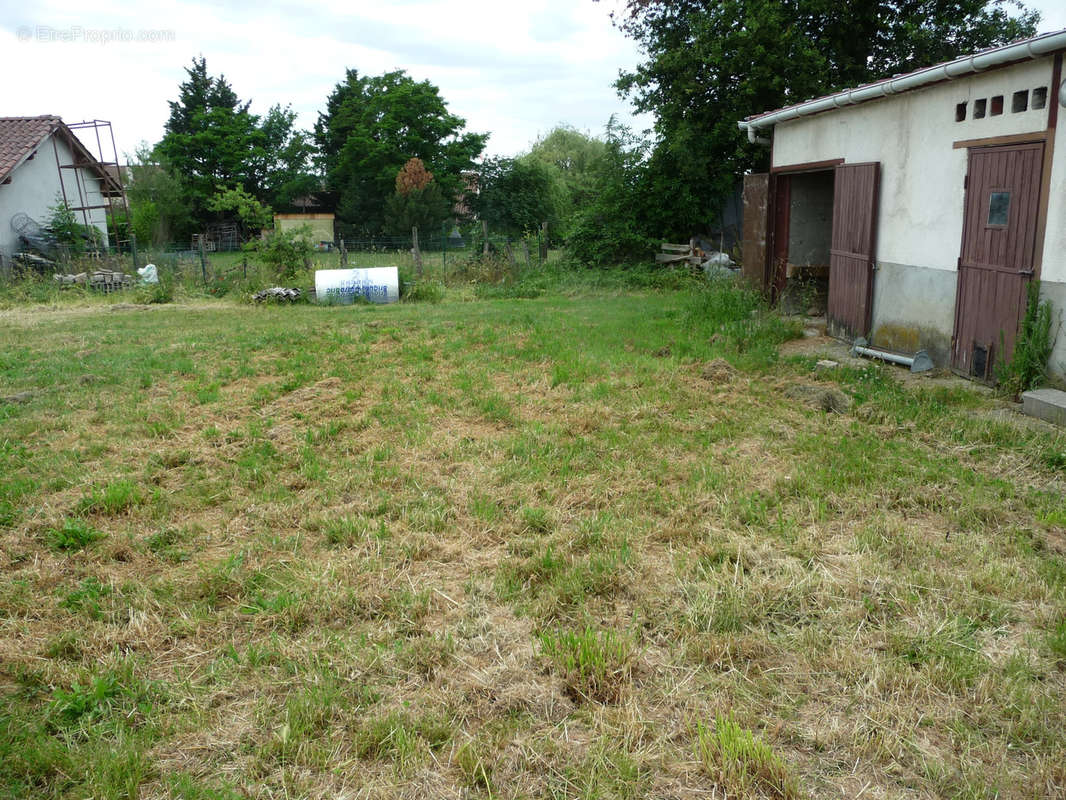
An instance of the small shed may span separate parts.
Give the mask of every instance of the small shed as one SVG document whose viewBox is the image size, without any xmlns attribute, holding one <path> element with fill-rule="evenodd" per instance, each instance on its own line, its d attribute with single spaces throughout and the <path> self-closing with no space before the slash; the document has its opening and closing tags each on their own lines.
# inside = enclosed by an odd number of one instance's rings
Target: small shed
<svg viewBox="0 0 1066 800">
<path fill-rule="evenodd" d="M 284 231 L 291 230 L 306 225 L 311 227 L 313 241 L 317 244 L 329 243 L 331 246 L 334 241 L 334 213 L 280 213 L 274 215 L 275 230 Z"/>
<path fill-rule="evenodd" d="M 1066 134 L 1058 124 L 1060 106 L 1066 105 L 1061 59 L 1066 47 L 1066 31 L 1058 31 L 749 118 L 740 123 L 751 141 L 771 147 L 770 173 L 744 176 L 744 273 L 778 301 L 800 291 L 821 298 L 830 332 L 843 339 L 867 338 L 877 347 L 909 355 L 924 348 L 937 364 L 978 380 L 994 380 L 996 368 L 1011 357 L 1024 310 L 1029 281 L 1040 279 L 1042 294 L 1060 314 L 1066 307 L 1066 158 L 1054 159 L 1056 150 L 1066 155 Z M 1066 337 L 1060 336 L 1049 365 L 1054 374 L 1066 376 Z"/>
</svg>

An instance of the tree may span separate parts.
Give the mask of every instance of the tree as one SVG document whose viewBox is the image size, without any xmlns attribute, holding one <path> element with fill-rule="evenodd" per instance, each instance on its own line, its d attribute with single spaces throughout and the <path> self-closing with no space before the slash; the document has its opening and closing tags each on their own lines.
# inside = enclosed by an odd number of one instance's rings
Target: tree
<svg viewBox="0 0 1066 800">
<path fill-rule="evenodd" d="M 127 195 L 131 208 L 132 227 L 140 246 L 160 245 L 189 235 L 195 228 L 192 216 L 192 209 L 180 178 L 147 143 L 142 142 L 129 162 L 130 179 L 127 188 Z"/>
<path fill-rule="evenodd" d="M 424 231 L 435 230 L 449 215 L 452 206 L 444 197 L 431 172 L 427 171 L 421 159 L 411 158 L 397 174 L 395 180 L 395 192 L 386 202 L 385 217 L 386 227 L 390 232 L 408 234 L 415 225 Z"/>
<path fill-rule="evenodd" d="M 559 214 L 564 231 L 568 228 L 574 212 L 593 201 L 596 191 L 594 180 L 597 168 L 606 151 L 606 145 L 604 141 L 565 125 L 559 125 L 533 144 L 530 151 L 523 159 L 544 164 L 561 184 L 562 192 Z"/>
<path fill-rule="evenodd" d="M 257 234 L 273 223 L 273 212 L 271 208 L 261 203 L 253 196 L 238 187 L 227 189 L 222 189 L 209 199 L 208 208 L 213 211 L 236 216 L 240 223 L 242 230 L 242 239 L 246 239 L 250 236 Z"/>
<path fill-rule="evenodd" d="M 314 142 L 310 134 L 295 127 L 296 114 L 287 106 L 274 105 L 268 110 L 259 127 L 262 138 L 262 150 L 259 161 L 252 164 L 253 193 L 260 201 L 277 208 L 291 208 L 298 197 L 312 194 L 320 190 L 320 180 L 312 171 L 312 163 L 315 152 Z"/>
<path fill-rule="evenodd" d="M 239 186 L 252 193 L 258 191 L 256 165 L 268 163 L 265 134 L 259 129 L 259 118 L 249 112 L 249 103 L 241 102 L 223 75 L 216 78 L 208 74 L 205 59 L 201 57 L 186 69 L 188 79 L 180 85 L 178 101 L 170 101 L 170 116 L 165 126 L 166 133 L 156 149 L 161 159 L 179 176 L 189 201 L 193 218 L 201 224 L 210 217 L 209 200 L 221 186 Z"/>
<path fill-rule="evenodd" d="M 513 235 L 524 235 L 536 231 L 545 220 L 554 228 L 559 222 L 559 212 L 562 201 L 560 184 L 556 181 L 548 167 L 540 161 L 525 159 L 496 158 L 485 160 L 479 170 L 478 193 L 473 200 L 473 207 L 480 218 L 486 221 L 493 230 Z"/>
<path fill-rule="evenodd" d="M 651 145 L 612 117 L 607 126 L 604 154 L 597 162 L 592 176 L 596 191 L 594 197 L 576 210 L 567 244 L 569 253 L 588 266 L 608 266 L 650 256 L 660 241 L 655 232 L 655 223 L 647 218 L 648 209 L 654 209 L 654 199 L 650 194 L 652 185 L 648 178 L 648 155 Z"/>
<path fill-rule="evenodd" d="M 765 148 L 749 144 L 736 122 L 747 116 L 1034 34 L 1039 15 L 1009 0 L 677 0 L 628 0 L 625 12 L 615 20 L 622 30 L 641 45 L 647 58 L 634 70 L 621 75 L 616 85 L 620 93 L 633 97 L 637 111 L 654 113 L 658 142 L 648 164 L 647 180 L 652 183 L 654 204 L 648 216 L 657 217 L 660 235 L 685 236 L 701 228 L 717 215 L 718 202 L 731 192 L 738 176 L 750 169 L 766 169 L 769 155 Z"/>
<path fill-rule="evenodd" d="M 431 170 L 444 198 L 451 204 L 463 187 L 461 172 L 472 169 L 485 144 L 487 135 L 464 132 L 465 120 L 449 112 L 437 88 L 427 81 L 417 82 L 401 70 L 374 77 L 360 76 L 356 70 L 350 69 L 329 96 L 325 111 L 320 113 L 314 134 L 319 149 L 320 167 L 325 175 L 329 198 L 339 219 L 359 226 L 371 234 L 383 228 L 386 202 L 393 193 L 396 174 L 410 158 L 417 157 Z"/>
</svg>

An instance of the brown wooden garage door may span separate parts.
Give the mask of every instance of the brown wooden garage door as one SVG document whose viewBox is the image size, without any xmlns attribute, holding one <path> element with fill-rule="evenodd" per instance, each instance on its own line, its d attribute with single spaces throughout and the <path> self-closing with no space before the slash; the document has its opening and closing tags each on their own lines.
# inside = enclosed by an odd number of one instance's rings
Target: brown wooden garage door
<svg viewBox="0 0 1066 800">
<path fill-rule="evenodd" d="M 1032 278 L 1044 144 L 1039 143 L 970 149 L 966 192 L 963 232 L 957 287 L 952 366 L 958 372 L 984 380 L 994 380 L 997 365 L 1010 359 L 1025 304 L 1026 284 Z"/>
<path fill-rule="evenodd" d="M 879 163 L 843 164 L 835 168 L 834 199 L 827 321 L 830 333 L 835 336 L 851 339 L 868 334 L 870 325 L 879 187 Z"/>
</svg>

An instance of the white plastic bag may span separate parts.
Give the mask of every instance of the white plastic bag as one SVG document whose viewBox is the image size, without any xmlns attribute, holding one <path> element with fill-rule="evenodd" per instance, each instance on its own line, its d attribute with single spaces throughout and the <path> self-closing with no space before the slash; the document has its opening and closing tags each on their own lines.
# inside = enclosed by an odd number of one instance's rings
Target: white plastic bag
<svg viewBox="0 0 1066 800">
<path fill-rule="evenodd" d="M 156 284 L 159 282 L 156 265 L 150 263 L 137 270 L 138 274 L 141 276 L 141 282 L 147 284 Z"/>
</svg>

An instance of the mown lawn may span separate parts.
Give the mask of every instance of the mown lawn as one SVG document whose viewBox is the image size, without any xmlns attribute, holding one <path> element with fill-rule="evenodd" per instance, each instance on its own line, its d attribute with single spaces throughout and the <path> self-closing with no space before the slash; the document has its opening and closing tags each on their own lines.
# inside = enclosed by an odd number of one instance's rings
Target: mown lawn
<svg viewBox="0 0 1066 800">
<path fill-rule="evenodd" d="M 0 796 L 61 798 L 542 797 L 548 798 L 1063 797 L 1066 779 L 1066 437 L 1013 424 L 972 389 L 930 381 L 904 385 L 876 365 L 816 374 L 812 357 L 779 358 L 776 346 L 796 331 L 733 288 L 704 291 L 600 291 L 373 308 L 263 308 L 225 303 L 133 309 L 9 310 L 0 315 L 0 395 L 31 394 L 0 406 Z M 854 404 L 832 414 L 793 398 L 795 383 L 840 388 Z"/>
</svg>

